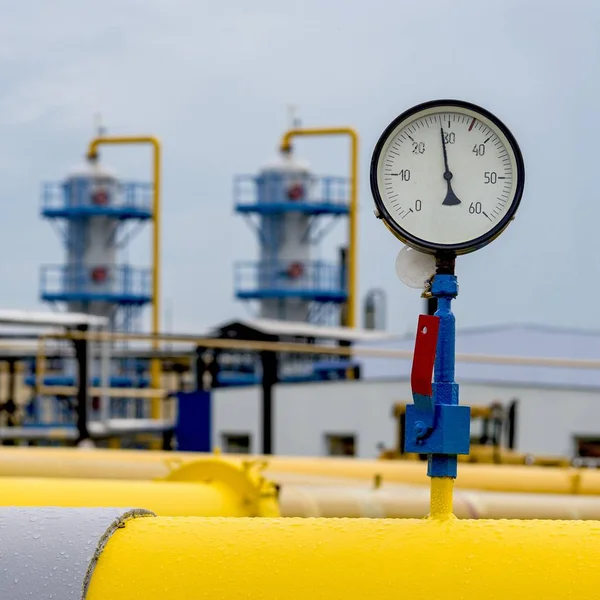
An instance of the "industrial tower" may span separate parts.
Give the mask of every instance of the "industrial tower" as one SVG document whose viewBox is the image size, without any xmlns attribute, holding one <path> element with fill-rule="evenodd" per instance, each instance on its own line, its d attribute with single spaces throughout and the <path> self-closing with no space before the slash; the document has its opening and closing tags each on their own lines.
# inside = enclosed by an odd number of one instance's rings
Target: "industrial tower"
<svg viewBox="0 0 600 600">
<path fill-rule="evenodd" d="M 41 299 L 46 302 L 64 303 L 69 311 L 86 313 L 109 318 L 112 330 L 126 332 L 138 329 L 141 310 L 152 301 L 152 273 L 150 268 L 136 268 L 119 259 L 120 253 L 126 250 L 134 228 L 153 219 L 151 185 L 144 183 L 119 181 L 111 171 L 100 166 L 96 160 L 90 160 L 87 164 L 71 172 L 63 182 L 43 184 L 42 216 L 56 222 L 62 222 L 62 235 L 66 251 L 65 264 L 43 266 L 41 272 Z"/>
<path fill-rule="evenodd" d="M 235 294 L 237 299 L 260 302 L 259 316 L 263 318 L 312 323 L 322 325 L 344 325 L 343 307 L 348 299 L 345 248 L 341 249 L 338 261 L 321 259 L 320 244 L 335 219 L 348 216 L 350 211 L 348 196 L 349 182 L 347 178 L 327 176 L 319 177 L 312 174 L 308 164 L 294 157 L 290 151 L 283 151 L 276 160 L 262 168 L 257 176 L 249 175 L 236 176 L 234 182 L 235 211 L 246 217 L 256 216 L 259 245 L 259 261 L 238 261 L 235 266 Z"/>
</svg>

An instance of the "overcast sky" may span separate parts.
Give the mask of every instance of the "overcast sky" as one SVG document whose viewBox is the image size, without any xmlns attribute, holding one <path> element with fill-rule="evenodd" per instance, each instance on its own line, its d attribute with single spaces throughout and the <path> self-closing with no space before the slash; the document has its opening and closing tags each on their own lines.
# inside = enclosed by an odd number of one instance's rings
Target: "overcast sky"
<svg viewBox="0 0 600 600">
<path fill-rule="evenodd" d="M 39 265 L 63 260 L 59 236 L 39 217 L 41 181 L 60 180 L 81 158 L 94 131 L 94 114 L 100 112 L 109 134 L 155 134 L 164 145 L 163 307 L 173 308 L 172 328 L 189 331 L 249 313 L 233 296 L 233 261 L 256 257 L 256 238 L 241 217 L 233 215 L 232 180 L 235 173 L 252 173 L 273 156 L 287 123 L 286 104 L 295 103 L 304 126 L 350 125 L 360 132 L 360 302 L 369 288 L 384 287 L 388 294 L 388 327 L 397 332 L 413 331 L 421 304 L 418 291 L 404 287 L 396 278 L 393 264 L 400 245 L 373 216 L 367 173 L 373 147 L 387 123 L 411 105 L 439 97 L 455 97 L 480 104 L 497 114 L 518 138 L 526 165 L 526 189 L 518 216 L 501 238 L 476 254 L 458 259 L 460 294 L 454 306 L 459 327 L 520 321 L 600 329 L 594 302 L 600 293 L 598 248 L 600 152 L 600 36 L 600 5 L 592 1 L 491 1 L 272 0 L 160 0 L 19 0 L 0 0 L 0 201 L 5 212 L 0 224 L 2 308 L 39 308 Z M 295 148 L 321 174 L 347 175 L 347 144 L 343 141 L 300 141 Z M 149 178 L 150 152 L 142 149 L 109 149 L 102 156 L 125 178 Z M 147 260 L 148 237 L 141 237 L 131 259 Z M 328 243 L 332 253 L 345 233 L 341 222 Z"/>
</svg>

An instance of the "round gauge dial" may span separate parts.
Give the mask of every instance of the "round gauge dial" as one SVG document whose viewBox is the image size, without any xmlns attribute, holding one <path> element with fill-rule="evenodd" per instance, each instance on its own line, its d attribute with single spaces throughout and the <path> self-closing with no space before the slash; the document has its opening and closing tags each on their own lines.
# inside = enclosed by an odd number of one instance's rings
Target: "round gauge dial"
<svg viewBox="0 0 600 600">
<path fill-rule="evenodd" d="M 403 113 L 390 124 L 378 141 L 371 161 L 371 187 L 376 206 L 375 213 L 401 241 L 417 249 L 431 253 L 446 251 L 462 254 L 477 250 L 491 241 L 503 231 L 513 217 L 522 196 L 524 184 L 524 164 L 518 144 L 509 130 L 498 118 L 480 107 L 463 101 L 440 100 L 421 104 Z"/>
</svg>

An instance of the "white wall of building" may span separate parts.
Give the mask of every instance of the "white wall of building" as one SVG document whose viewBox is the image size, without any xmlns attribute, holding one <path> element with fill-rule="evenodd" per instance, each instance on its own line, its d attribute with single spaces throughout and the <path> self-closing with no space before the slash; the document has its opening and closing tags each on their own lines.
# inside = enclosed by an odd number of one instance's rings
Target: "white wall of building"
<svg viewBox="0 0 600 600">
<path fill-rule="evenodd" d="M 277 385 L 274 391 L 274 453 L 286 455 L 326 455 L 326 434 L 355 434 L 357 441 L 357 456 L 374 459 L 379 453 L 377 445 L 382 442 L 387 448 L 394 445 L 396 436 L 395 423 L 391 415 L 392 405 L 397 402 L 412 402 L 409 381 L 347 381 L 342 382 Z M 496 400 L 506 405 L 514 399 L 518 400 L 516 445 L 519 451 L 537 454 L 571 455 L 573 451 L 573 437 L 579 435 L 600 435 L 600 389 L 569 389 L 465 383 L 460 386 L 461 404 L 486 405 Z M 251 452 L 261 452 L 260 402 L 262 393 L 260 387 L 219 389 L 214 392 L 213 440 L 215 444 L 221 444 L 222 434 L 248 433 L 251 437 Z"/>
</svg>

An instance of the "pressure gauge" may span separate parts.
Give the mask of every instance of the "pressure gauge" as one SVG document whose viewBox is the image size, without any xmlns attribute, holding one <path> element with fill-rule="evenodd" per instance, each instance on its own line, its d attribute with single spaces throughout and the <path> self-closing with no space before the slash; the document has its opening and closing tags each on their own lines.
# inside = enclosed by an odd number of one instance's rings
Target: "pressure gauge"
<svg viewBox="0 0 600 600">
<path fill-rule="evenodd" d="M 509 130 L 496 116 L 476 105 L 456 100 L 436 100 L 415 106 L 397 117 L 385 130 L 377 143 L 372 157 L 370 179 L 376 208 L 375 213 L 402 242 L 418 250 L 433 254 L 443 251 L 463 255 L 481 248 L 500 235 L 514 216 L 522 196 L 524 185 L 524 163 L 518 144 Z"/>
</svg>

